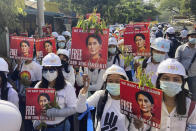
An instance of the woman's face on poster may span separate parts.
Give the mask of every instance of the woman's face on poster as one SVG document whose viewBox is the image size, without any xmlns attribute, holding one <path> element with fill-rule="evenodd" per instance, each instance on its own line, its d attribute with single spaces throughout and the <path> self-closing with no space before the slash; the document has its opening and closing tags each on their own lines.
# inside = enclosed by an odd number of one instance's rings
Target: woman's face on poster
<svg viewBox="0 0 196 131">
<path fill-rule="evenodd" d="M 147 112 L 151 112 L 151 110 L 153 106 L 149 99 L 147 99 L 149 98 L 143 95 L 144 94 L 139 94 L 138 97 L 137 101 L 142 112 L 146 113 Z"/>
<path fill-rule="evenodd" d="M 101 44 L 99 44 L 98 40 L 96 38 L 92 37 L 90 37 L 88 41 L 88 43 L 87 47 L 89 52 L 91 56 L 93 56 L 97 54 L 99 54 L 99 52 L 101 49 Z"/>
<path fill-rule="evenodd" d="M 136 36 L 135 41 L 135 42 L 139 49 L 140 48 L 145 46 L 145 40 L 140 36 Z"/>
<path fill-rule="evenodd" d="M 52 45 L 49 43 L 45 43 L 45 49 L 47 53 L 52 53 L 52 49 L 53 49 Z"/>
<path fill-rule="evenodd" d="M 27 56 L 29 54 L 29 50 L 30 48 L 27 43 L 23 42 L 22 44 L 21 42 L 21 51 L 24 56 Z"/>
<path fill-rule="evenodd" d="M 49 103 L 48 99 L 44 96 L 40 96 L 39 103 L 39 104 L 41 108 L 41 109 L 45 109 L 46 108 L 45 105 Z"/>
</svg>

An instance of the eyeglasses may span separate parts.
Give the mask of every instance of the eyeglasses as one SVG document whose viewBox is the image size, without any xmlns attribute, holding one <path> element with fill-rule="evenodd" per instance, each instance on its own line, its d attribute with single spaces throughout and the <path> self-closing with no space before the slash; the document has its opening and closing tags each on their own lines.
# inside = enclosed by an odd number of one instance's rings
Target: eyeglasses
<svg viewBox="0 0 196 131">
<path fill-rule="evenodd" d="M 57 70 L 54 68 L 43 68 L 42 71 L 43 73 L 47 73 L 49 71 L 51 73 L 53 73 Z"/>
</svg>

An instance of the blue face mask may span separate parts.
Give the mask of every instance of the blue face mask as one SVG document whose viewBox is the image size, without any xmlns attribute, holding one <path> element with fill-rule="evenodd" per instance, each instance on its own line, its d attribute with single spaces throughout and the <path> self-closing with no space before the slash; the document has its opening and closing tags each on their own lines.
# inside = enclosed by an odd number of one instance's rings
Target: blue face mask
<svg viewBox="0 0 196 131">
<path fill-rule="evenodd" d="M 63 42 L 59 42 L 58 45 L 58 47 L 62 49 L 65 48 L 65 43 Z"/>
<path fill-rule="evenodd" d="M 119 96 L 120 94 L 120 84 L 112 83 L 107 83 L 107 84 L 106 88 L 111 95 L 115 96 Z"/>
<path fill-rule="evenodd" d="M 165 58 L 165 54 L 153 53 L 153 56 L 152 56 L 155 62 L 160 62 L 164 60 Z"/>
<path fill-rule="evenodd" d="M 194 44 L 196 44 L 196 38 L 189 38 L 189 43 Z"/>
<path fill-rule="evenodd" d="M 171 96 L 169 97 L 173 97 L 179 93 L 182 89 L 181 88 L 182 84 L 180 83 L 165 81 L 160 81 L 160 87 L 166 95 Z"/>
</svg>

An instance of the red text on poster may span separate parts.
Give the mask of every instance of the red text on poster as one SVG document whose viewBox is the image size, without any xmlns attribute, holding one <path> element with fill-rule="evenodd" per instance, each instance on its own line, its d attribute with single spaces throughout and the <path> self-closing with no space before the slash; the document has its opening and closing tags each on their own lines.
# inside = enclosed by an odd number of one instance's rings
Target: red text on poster
<svg viewBox="0 0 196 131">
<path fill-rule="evenodd" d="M 24 59 L 28 60 L 27 59 L 31 60 L 33 57 L 34 40 L 35 39 L 26 37 L 19 36 L 11 36 L 10 39 L 10 58 L 19 59 Z"/>
<path fill-rule="evenodd" d="M 139 84 L 123 80 L 121 80 L 120 83 L 120 103 L 121 113 L 122 113 L 131 117 L 139 119 L 143 121 L 147 124 L 151 126 L 156 128 L 160 128 L 161 115 L 162 97 L 162 91 L 154 88 L 144 87 L 139 87 Z"/>
<path fill-rule="evenodd" d="M 49 53 L 56 53 L 56 45 L 55 38 L 53 37 L 44 37 L 46 38 L 42 38 L 36 39 L 36 54 L 38 58 L 42 58 Z"/>
<path fill-rule="evenodd" d="M 132 55 L 139 56 L 149 56 L 150 54 L 150 30 L 148 29 L 149 23 L 137 23 L 135 24 L 127 25 L 124 33 L 124 42 L 125 46 L 130 50 L 128 51 L 134 54 Z"/>
<path fill-rule="evenodd" d="M 107 65 L 108 43 L 109 33 L 109 29 L 103 30 L 103 34 L 99 33 L 100 34 L 96 34 L 94 29 L 91 29 L 90 32 L 86 31 L 82 31 L 84 30 L 80 28 L 73 28 L 72 31 L 72 40 L 71 51 L 70 64 L 73 65 L 77 65 L 86 67 L 93 68 L 105 69 Z"/>
<path fill-rule="evenodd" d="M 37 89 L 27 88 L 26 91 L 26 110 L 25 119 L 32 120 L 54 120 L 54 118 L 52 118 L 52 119 L 46 116 L 46 113 L 47 105 L 49 105 L 54 102 L 55 98 L 55 89 Z"/>
</svg>

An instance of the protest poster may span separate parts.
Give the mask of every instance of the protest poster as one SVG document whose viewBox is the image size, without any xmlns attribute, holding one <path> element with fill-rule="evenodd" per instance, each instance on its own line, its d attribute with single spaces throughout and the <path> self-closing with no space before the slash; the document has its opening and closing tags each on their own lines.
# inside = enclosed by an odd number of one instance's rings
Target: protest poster
<svg viewBox="0 0 196 131">
<path fill-rule="evenodd" d="M 40 89 L 26 88 L 26 110 L 25 119 L 32 120 L 54 120 L 54 118 L 50 118 L 46 116 L 46 111 L 48 106 L 52 103 L 54 103 L 55 97 L 55 89 Z"/>
<path fill-rule="evenodd" d="M 162 97 L 162 91 L 158 89 L 146 87 L 139 87 L 139 84 L 124 80 L 120 80 L 120 103 L 121 113 L 122 113 L 131 117 L 136 118 L 141 120 L 145 123 L 151 126 L 156 128 L 160 128 L 161 115 Z"/>
<path fill-rule="evenodd" d="M 43 36 L 46 37 L 50 37 L 52 33 L 52 25 L 50 24 L 51 25 L 42 26 Z"/>
<path fill-rule="evenodd" d="M 109 30 L 107 29 L 103 30 L 103 34 L 99 33 L 100 34 L 96 34 L 96 30 L 95 29 L 91 29 L 90 32 L 86 31 L 85 31 L 81 28 L 73 28 L 72 31 L 72 40 L 71 51 L 70 64 L 73 65 L 77 65 L 85 67 L 94 68 L 105 69 L 107 66 L 107 62 L 108 46 Z"/>
<path fill-rule="evenodd" d="M 101 14 L 100 13 L 96 13 L 97 19 L 98 17 L 97 22 L 100 22 L 101 16 Z M 87 19 L 94 13 L 87 13 L 86 15 L 86 19 Z"/>
<path fill-rule="evenodd" d="M 36 54 L 37 58 L 42 58 L 48 54 L 49 53 L 56 53 L 56 42 L 54 37 L 46 37 L 44 38 L 40 38 L 36 39 L 35 43 L 36 45 Z"/>
<path fill-rule="evenodd" d="M 10 39 L 10 58 L 19 59 L 32 60 L 33 58 L 33 52 L 34 44 L 34 40 L 35 39 L 26 37 L 18 36 L 11 36 Z"/>
<path fill-rule="evenodd" d="M 133 53 L 134 56 L 150 56 L 150 30 L 148 29 L 149 23 L 150 22 L 145 22 L 147 23 L 136 23 L 129 25 L 126 26 L 124 34 L 124 44 L 127 49 L 129 49 L 129 52 Z"/>
<path fill-rule="evenodd" d="M 21 31 L 20 36 L 28 37 L 28 32 L 22 32 Z"/>
</svg>

